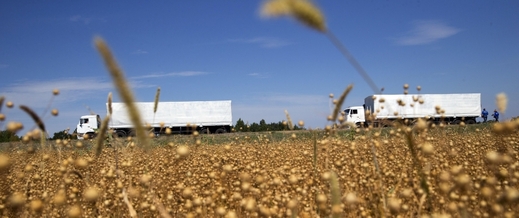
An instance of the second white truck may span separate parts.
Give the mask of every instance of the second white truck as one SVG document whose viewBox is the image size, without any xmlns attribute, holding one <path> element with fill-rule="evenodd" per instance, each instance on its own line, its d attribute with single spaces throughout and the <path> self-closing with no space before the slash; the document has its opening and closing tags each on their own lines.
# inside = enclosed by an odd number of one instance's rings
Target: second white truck
<svg viewBox="0 0 519 218">
<path fill-rule="evenodd" d="M 156 113 L 154 113 L 154 102 L 136 102 L 139 113 L 145 125 L 149 127 L 151 131 L 157 135 L 164 133 L 166 128 L 171 129 L 172 133 L 189 133 L 196 131 L 203 133 L 214 133 L 218 134 L 223 133 L 230 132 L 232 125 L 232 112 L 230 99 L 223 101 L 196 101 L 174 102 L 159 102 Z M 122 137 L 135 135 L 134 127 L 127 112 L 127 106 L 123 103 L 112 103 L 112 113 L 109 128 L 113 130 L 118 137 Z M 82 115 L 76 129 L 78 139 L 83 139 L 86 134 L 93 138 L 96 134 L 96 132 L 100 127 L 101 119 L 99 115 Z M 107 106 L 107 115 L 108 113 L 108 104 Z"/>
<path fill-rule="evenodd" d="M 407 121 L 411 123 L 420 117 L 435 123 L 458 124 L 462 122 L 466 124 L 476 124 L 476 118 L 481 116 L 481 93 L 467 93 L 465 94 L 406 94 L 390 94 L 374 95 L 366 97 L 363 106 L 351 106 L 344 110 L 346 121 L 354 124 L 359 127 L 373 124 L 373 126 L 389 126 L 396 121 Z M 366 112 L 373 115 L 374 119 L 366 119 Z"/>
</svg>

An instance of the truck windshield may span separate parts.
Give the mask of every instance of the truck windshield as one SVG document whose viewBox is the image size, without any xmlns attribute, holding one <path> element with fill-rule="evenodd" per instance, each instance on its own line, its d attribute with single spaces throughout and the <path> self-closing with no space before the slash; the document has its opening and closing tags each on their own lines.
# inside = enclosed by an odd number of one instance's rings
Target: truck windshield
<svg viewBox="0 0 519 218">
<path fill-rule="evenodd" d="M 87 123 L 88 123 L 88 119 L 80 119 L 80 124 Z"/>
<path fill-rule="evenodd" d="M 343 111 L 346 113 L 344 114 L 348 115 L 350 111 L 350 109 L 347 109 Z"/>
</svg>

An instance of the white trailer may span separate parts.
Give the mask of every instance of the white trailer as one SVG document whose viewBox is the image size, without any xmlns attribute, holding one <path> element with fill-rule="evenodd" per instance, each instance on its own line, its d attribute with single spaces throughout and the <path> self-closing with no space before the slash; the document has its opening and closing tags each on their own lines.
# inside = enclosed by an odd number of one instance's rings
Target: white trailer
<svg viewBox="0 0 519 218">
<path fill-rule="evenodd" d="M 375 116 L 372 122 L 375 126 L 381 125 L 385 126 L 389 125 L 393 122 L 399 120 L 407 120 L 412 122 L 420 117 L 436 123 L 444 122 L 450 124 L 458 124 L 462 122 L 469 124 L 477 123 L 475 119 L 481 115 L 481 97 L 480 93 L 468 93 L 464 94 L 406 94 L 391 94 L 374 95 L 366 97 L 363 106 L 356 106 L 348 107 L 345 111 L 346 121 L 356 124 L 358 126 L 367 125 L 371 122 L 366 120 L 366 111 Z"/>
<path fill-rule="evenodd" d="M 171 129 L 172 133 L 189 133 L 196 131 L 203 133 L 225 133 L 231 131 L 232 119 L 231 100 L 223 101 L 197 101 L 175 102 L 159 102 L 156 113 L 154 113 L 154 102 L 137 102 L 135 103 L 144 124 L 152 130 L 156 135 L 163 134 L 167 128 Z M 122 103 L 112 103 L 112 110 L 111 119 L 109 123 L 109 128 L 113 130 L 117 136 L 122 137 L 135 135 L 134 127 L 128 114 L 126 104 Z M 78 139 L 83 139 L 84 134 L 94 136 L 101 122 L 100 115 L 86 115 L 81 117 L 77 127 L 77 131 Z M 107 106 L 107 115 L 108 113 L 108 104 Z"/>
</svg>

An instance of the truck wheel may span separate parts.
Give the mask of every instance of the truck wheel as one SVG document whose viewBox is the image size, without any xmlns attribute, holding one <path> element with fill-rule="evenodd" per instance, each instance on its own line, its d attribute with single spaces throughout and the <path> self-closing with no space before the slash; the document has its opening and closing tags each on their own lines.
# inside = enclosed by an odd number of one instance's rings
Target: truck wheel
<svg viewBox="0 0 519 218">
<path fill-rule="evenodd" d="M 201 134 L 210 134 L 210 130 L 207 128 L 203 128 L 198 132 Z"/>
<path fill-rule="evenodd" d="M 133 129 L 128 132 L 128 136 L 135 137 L 136 135 L 135 129 L 134 131 Z"/>
<path fill-rule="evenodd" d="M 87 139 L 91 139 L 95 138 L 95 134 L 90 132 L 91 133 L 86 133 Z"/>
<path fill-rule="evenodd" d="M 458 125 L 461 123 L 461 120 L 457 120 L 459 119 L 455 120 L 454 119 L 453 124 Z"/>
<path fill-rule="evenodd" d="M 470 119 L 466 121 L 466 124 L 472 125 L 470 124 L 475 124 L 476 122 L 474 119 Z"/>
<path fill-rule="evenodd" d="M 227 132 L 225 128 L 220 128 L 216 130 L 215 133 L 218 134 L 222 134 Z"/>
<path fill-rule="evenodd" d="M 123 138 L 127 136 L 126 132 L 122 131 L 116 131 L 115 135 L 117 136 L 115 137 L 122 138 Z"/>
</svg>

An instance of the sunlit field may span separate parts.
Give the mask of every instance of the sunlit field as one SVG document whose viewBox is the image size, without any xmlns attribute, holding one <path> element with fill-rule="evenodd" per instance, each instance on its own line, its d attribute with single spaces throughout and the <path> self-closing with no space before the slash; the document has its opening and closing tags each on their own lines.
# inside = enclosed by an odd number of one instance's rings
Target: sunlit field
<svg viewBox="0 0 519 218">
<path fill-rule="evenodd" d="M 518 132 L 496 133 L 490 125 L 479 124 L 468 126 L 443 126 L 423 128 L 419 126 L 376 129 L 249 133 L 237 133 L 214 135 L 167 136 L 153 139 L 150 147 L 141 148 L 135 139 L 110 139 L 97 157 L 95 140 L 32 141 L 27 143 L 3 143 L 0 159 L 1 179 L 0 213 L 6 217 L 140 217 L 373 217 L 391 216 L 412 217 L 420 216 L 443 217 L 517 217 L 519 212 L 518 171 Z"/>
</svg>

